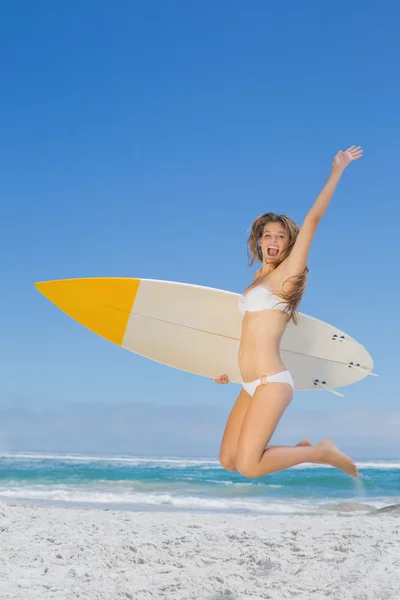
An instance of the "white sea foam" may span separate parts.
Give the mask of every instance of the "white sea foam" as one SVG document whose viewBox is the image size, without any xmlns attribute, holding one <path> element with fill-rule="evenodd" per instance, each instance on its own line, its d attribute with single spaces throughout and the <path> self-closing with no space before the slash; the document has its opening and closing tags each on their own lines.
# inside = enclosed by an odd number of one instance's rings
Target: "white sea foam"
<svg viewBox="0 0 400 600">
<path fill-rule="evenodd" d="M 299 512 L 307 513 L 313 510 L 309 504 L 299 504 L 280 502 L 264 502 L 259 500 L 228 498 L 205 498 L 193 496 L 174 496 L 168 493 L 152 494 L 147 493 L 123 494 L 94 491 L 90 493 L 76 489 L 72 490 L 63 488 L 51 489 L 32 489 L 11 488 L 0 491 L 0 495 L 3 499 L 34 500 L 53 502 L 65 502 L 69 503 L 137 506 L 167 507 L 185 510 L 193 509 L 219 511 L 247 511 L 259 513 L 268 513 L 291 514 Z"/>
<path fill-rule="evenodd" d="M 17 460 L 26 460 L 30 461 L 47 460 L 76 463 L 111 463 L 115 465 L 117 463 L 134 466 L 144 466 L 148 468 L 155 468 L 159 467 L 168 468 L 177 468 L 198 467 L 201 469 L 208 469 L 212 468 L 223 469 L 218 460 L 202 458 L 194 459 L 188 459 L 176 457 L 146 457 L 124 456 L 99 456 L 75 454 L 66 454 L 22 453 L 11 453 L 1 452 L 0 459 Z M 359 469 L 400 469 L 400 459 L 392 460 L 367 460 L 355 461 Z M 309 469 L 334 468 L 328 465 L 322 465 L 311 463 L 305 463 L 290 468 L 296 470 Z"/>
<path fill-rule="evenodd" d="M 372 461 L 361 461 L 355 460 L 358 469 L 393 469 L 395 470 L 400 469 L 400 460 L 387 461 L 378 461 L 380 460 Z M 331 465 L 323 465 L 311 463 L 305 463 L 303 464 L 295 466 L 291 468 L 295 470 L 308 469 L 316 469 L 325 468 L 332 469 Z"/>
<path fill-rule="evenodd" d="M 192 509 L 218 511 L 246 511 L 269 514 L 282 514 L 305 513 L 313 512 L 332 503 L 336 504 L 354 502 L 361 502 L 359 497 L 343 499 L 339 498 L 332 499 L 328 502 L 312 498 L 308 500 L 275 500 L 265 497 L 250 498 L 214 497 L 203 497 L 192 495 L 180 495 L 163 492 L 137 492 L 130 490 L 108 490 L 92 488 L 54 486 L 50 488 L 44 485 L 32 487 L 11 487 L 0 489 L 0 498 L 6 501 L 13 499 L 33 501 L 56 502 L 86 504 L 117 505 L 132 506 L 167 507 L 185 510 Z M 368 498 L 367 503 L 377 508 L 400 502 L 400 498 Z"/>
<path fill-rule="evenodd" d="M 44 460 L 50 460 L 63 462 L 80 463 L 117 463 L 126 464 L 134 466 L 145 466 L 148 468 L 161 466 L 165 468 L 184 468 L 198 466 L 205 468 L 214 467 L 220 467 L 218 460 L 204 459 L 160 458 L 147 457 L 109 456 L 96 456 L 68 454 L 47 454 L 25 453 L 1 453 L 0 458 L 12 460 L 29 460 L 33 461 Z"/>
</svg>

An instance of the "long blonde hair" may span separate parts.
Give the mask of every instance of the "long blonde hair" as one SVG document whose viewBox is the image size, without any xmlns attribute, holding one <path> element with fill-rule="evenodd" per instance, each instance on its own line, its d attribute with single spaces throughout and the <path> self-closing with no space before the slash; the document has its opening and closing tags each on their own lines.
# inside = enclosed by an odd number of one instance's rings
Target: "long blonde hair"
<svg viewBox="0 0 400 600">
<path fill-rule="evenodd" d="M 288 236 L 288 245 L 279 261 L 274 265 L 274 269 L 286 259 L 289 255 L 297 238 L 299 231 L 299 227 L 288 217 L 284 215 L 277 215 L 274 213 L 265 213 L 257 218 L 253 222 L 247 244 L 248 248 L 249 265 L 251 266 L 256 259 L 263 264 L 263 256 L 259 241 L 263 234 L 265 225 L 269 223 L 280 223 L 284 228 Z M 287 304 L 287 312 L 289 316 L 289 321 L 291 318 L 296 325 L 298 321 L 298 307 L 305 289 L 308 270 L 307 265 L 303 272 L 297 275 L 288 278 L 282 285 L 282 291 L 278 294 Z M 292 282 L 290 288 L 286 293 L 283 288 L 288 282 Z"/>
</svg>

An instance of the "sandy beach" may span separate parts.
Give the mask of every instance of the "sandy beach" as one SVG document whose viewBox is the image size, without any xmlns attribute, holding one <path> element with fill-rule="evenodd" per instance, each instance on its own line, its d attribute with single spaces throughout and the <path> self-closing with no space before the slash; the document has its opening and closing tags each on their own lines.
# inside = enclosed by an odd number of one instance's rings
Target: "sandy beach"
<svg viewBox="0 0 400 600">
<path fill-rule="evenodd" d="M 400 592 L 400 527 L 397 510 L 364 514 L 347 513 L 310 516 L 213 514 L 180 512 L 144 512 L 67 508 L 45 506 L 0 504 L 0 596 L 2 600 L 27 600 L 66 599 L 105 600 L 118 599 L 141 600 L 155 599 L 238 600 L 243 598 L 281 600 L 287 598 L 345 600 L 397 600 Z"/>
</svg>

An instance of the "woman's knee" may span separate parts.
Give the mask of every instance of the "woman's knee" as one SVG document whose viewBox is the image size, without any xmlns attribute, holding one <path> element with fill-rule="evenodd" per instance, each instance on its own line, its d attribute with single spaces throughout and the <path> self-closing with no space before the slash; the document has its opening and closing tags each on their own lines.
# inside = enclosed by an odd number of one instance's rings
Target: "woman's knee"
<svg viewBox="0 0 400 600">
<path fill-rule="evenodd" d="M 260 477 L 259 471 L 258 464 L 251 460 L 245 457 L 238 456 L 236 459 L 236 467 L 238 472 L 243 476 L 250 479 L 254 479 Z"/>
<path fill-rule="evenodd" d="M 219 461 L 221 465 L 224 469 L 230 471 L 235 472 L 237 471 L 236 464 L 236 456 L 230 453 L 227 453 L 223 451 L 221 451 L 219 455 Z"/>
</svg>

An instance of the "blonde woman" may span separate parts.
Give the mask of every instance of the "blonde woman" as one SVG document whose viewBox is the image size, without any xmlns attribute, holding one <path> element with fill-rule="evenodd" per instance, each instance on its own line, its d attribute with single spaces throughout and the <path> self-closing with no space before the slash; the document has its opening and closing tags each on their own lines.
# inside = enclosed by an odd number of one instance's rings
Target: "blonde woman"
<svg viewBox="0 0 400 600">
<path fill-rule="evenodd" d="M 345 169 L 353 162 L 361 158 L 363 153 L 360 147 L 352 146 L 345 151 L 339 151 L 333 159 L 332 169 L 322 190 L 307 214 L 300 229 L 289 217 L 268 213 L 257 218 L 252 225 L 248 243 L 251 264 L 257 259 L 263 266 L 256 272 L 254 281 L 239 298 L 239 309 L 243 316 L 240 345 L 238 358 L 243 386 L 228 419 L 222 441 L 219 458 L 223 467 L 231 471 L 237 471 L 249 478 L 256 478 L 306 462 L 331 465 L 353 476 L 358 477 L 357 467 L 352 459 L 340 451 L 331 440 L 323 440 L 314 446 L 305 440 L 296 446 L 267 446 L 284 412 L 292 400 L 294 389 L 292 377 L 280 357 L 280 343 L 290 318 L 296 323 L 298 307 L 306 286 L 307 260 L 312 240 L 319 223 L 329 204 Z M 228 383 L 227 375 L 222 375 L 214 381 L 221 384 Z"/>
</svg>

